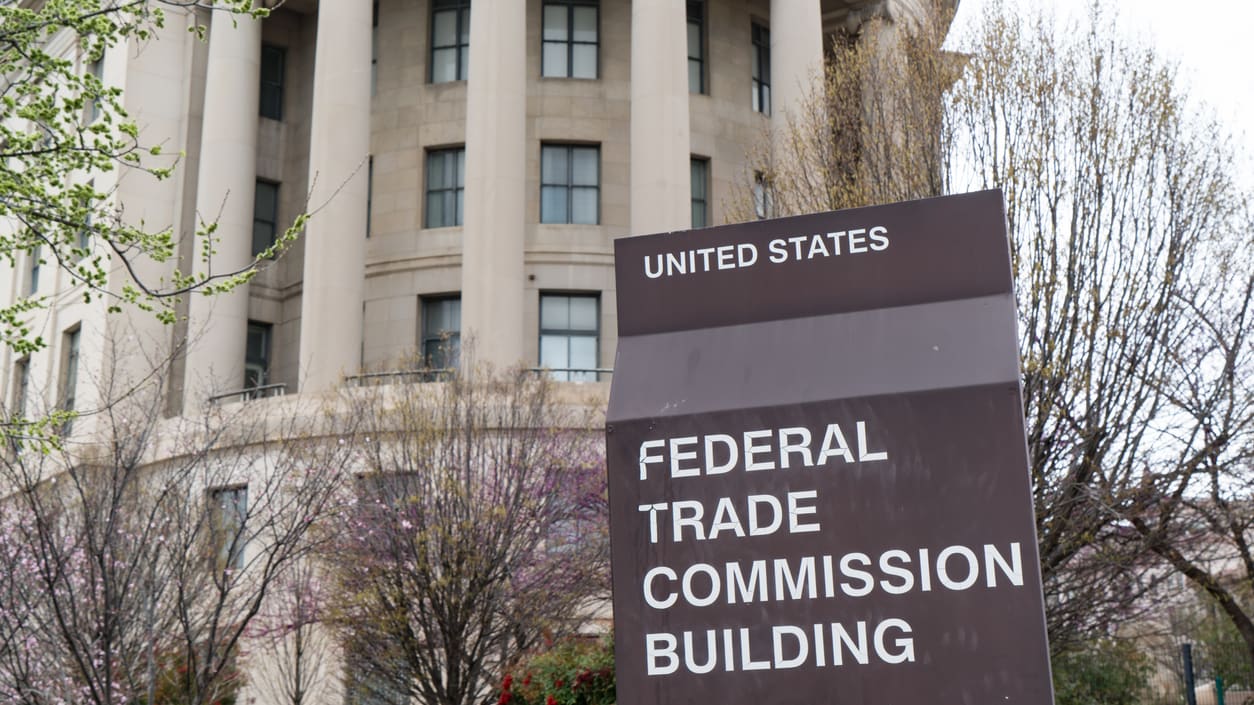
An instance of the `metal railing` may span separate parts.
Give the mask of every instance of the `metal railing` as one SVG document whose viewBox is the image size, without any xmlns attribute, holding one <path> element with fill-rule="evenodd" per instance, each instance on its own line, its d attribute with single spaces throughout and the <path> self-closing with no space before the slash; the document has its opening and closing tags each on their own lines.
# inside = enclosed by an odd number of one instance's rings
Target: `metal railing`
<svg viewBox="0 0 1254 705">
<path fill-rule="evenodd" d="M 434 369 L 397 370 L 361 373 L 345 377 L 345 385 L 359 387 L 402 382 L 426 383 L 447 381 L 457 370 L 450 368 Z M 581 382 L 602 381 L 603 376 L 613 374 L 613 368 L 567 368 L 533 367 L 525 371 L 535 375 L 546 374 L 553 375 L 556 381 L 566 381 Z"/>
<path fill-rule="evenodd" d="M 549 373 L 557 381 L 588 382 L 597 382 L 602 381 L 602 375 L 613 375 L 613 368 L 564 368 L 542 367 L 532 367 L 527 370 L 536 374 Z M 591 375 L 591 379 L 585 378 Z M 560 376 L 565 374 L 565 378 Z"/>
<path fill-rule="evenodd" d="M 446 381 L 456 370 L 449 368 L 433 369 L 398 370 L 362 373 L 346 376 L 345 381 L 346 385 L 359 387 L 382 384 L 388 384 L 399 381 L 410 381 L 422 383 Z"/>
<path fill-rule="evenodd" d="M 208 400 L 212 405 L 234 398 L 240 402 L 272 397 L 283 396 L 286 392 L 286 383 L 274 383 L 235 390 L 211 396 Z"/>
</svg>

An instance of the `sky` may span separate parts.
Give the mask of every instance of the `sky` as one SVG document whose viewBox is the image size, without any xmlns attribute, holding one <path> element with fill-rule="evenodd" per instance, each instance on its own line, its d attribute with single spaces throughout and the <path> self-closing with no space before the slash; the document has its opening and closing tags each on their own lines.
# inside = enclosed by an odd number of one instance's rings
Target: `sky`
<svg viewBox="0 0 1254 705">
<path fill-rule="evenodd" d="M 1120 30 L 1140 39 L 1151 42 L 1179 64 L 1180 76 L 1192 95 L 1208 104 L 1233 133 L 1241 139 L 1247 154 L 1254 156 L 1254 39 L 1250 36 L 1254 23 L 1254 0 L 1212 0 L 1188 2 L 1181 0 L 1100 0 L 1104 6 L 1117 11 L 1116 23 Z M 1060 17 L 1083 16 L 1090 0 L 1005 0 L 1012 6 L 1053 8 Z M 951 33 L 956 34 L 979 16 L 987 0 L 961 0 Z"/>
</svg>

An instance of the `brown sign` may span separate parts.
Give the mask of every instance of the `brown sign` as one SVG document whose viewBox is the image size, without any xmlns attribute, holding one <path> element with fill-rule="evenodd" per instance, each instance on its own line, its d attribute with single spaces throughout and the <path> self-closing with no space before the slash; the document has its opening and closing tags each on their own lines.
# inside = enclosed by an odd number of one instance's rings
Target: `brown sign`
<svg viewBox="0 0 1254 705">
<path fill-rule="evenodd" d="M 1009 260 L 1000 191 L 624 240 L 616 244 L 620 342 L 607 424 L 618 697 L 620 705 L 722 702 L 959 703 L 1053 703 L 1022 417 Z"/>
</svg>

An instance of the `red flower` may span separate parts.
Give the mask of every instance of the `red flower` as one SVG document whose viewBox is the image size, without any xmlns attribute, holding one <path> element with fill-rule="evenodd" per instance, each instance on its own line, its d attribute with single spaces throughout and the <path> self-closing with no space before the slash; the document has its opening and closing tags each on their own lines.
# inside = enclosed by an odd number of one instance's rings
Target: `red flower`
<svg viewBox="0 0 1254 705">
<path fill-rule="evenodd" d="M 557 679 L 555 682 L 554 686 L 558 688 L 562 687 L 564 685 L 564 681 L 561 679 Z"/>
<path fill-rule="evenodd" d="M 507 705 L 512 697 L 512 693 L 505 691 L 500 696 L 498 701 L 498 705 Z"/>
<path fill-rule="evenodd" d="M 557 702 L 553 695 L 549 694 L 547 697 L 545 705 L 557 705 Z M 559 688 L 560 686 L 560 680 L 559 682 Z"/>
<path fill-rule="evenodd" d="M 531 673 L 527 673 L 524 678 L 523 682 L 523 686 L 530 685 L 532 677 Z"/>
<path fill-rule="evenodd" d="M 507 674 L 504 678 L 502 687 L 504 691 L 509 691 L 512 685 L 513 679 L 512 674 Z"/>
</svg>

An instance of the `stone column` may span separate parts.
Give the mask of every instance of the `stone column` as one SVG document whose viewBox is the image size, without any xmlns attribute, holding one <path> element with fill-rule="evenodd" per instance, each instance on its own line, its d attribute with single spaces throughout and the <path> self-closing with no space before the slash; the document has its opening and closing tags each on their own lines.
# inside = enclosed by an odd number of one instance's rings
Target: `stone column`
<svg viewBox="0 0 1254 705">
<path fill-rule="evenodd" d="M 318 391 L 336 386 L 343 375 L 360 372 L 371 94 L 371 0 L 325 0 L 319 4 L 318 12 L 309 163 L 311 216 L 304 237 L 304 258 L 298 383 L 304 391 Z"/>
<path fill-rule="evenodd" d="M 783 153 L 779 145 L 786 137 L 788 116 L 798 114 L 811 91 L 817 87 L 823 64 L 822 14 L 819 0 L 772 0 L 770 10 L 771 98 L 774 150 L 777 155 Z"/>
<path fill-rule="evenodd" d="M 198 222 L 218 222 L 212 253 L 206 263 L 206 244 L 199 238 L 195 245 L 194 271 L 221 274 L 237 270 L 250 263 L 257 145 L 261 24 L 258 20 L 215 12 L 210 29 L 196 206 Z M 231 292 L 210 297 L 192 293 L 189 303 L 188 347 L 185 377 L 185 408 L 192 410 L 214 393 L 240 389 L 244 381 L 244 363 L 248 314 L 248 285 Z"/>
<path fill-rule="evenodd" d="M 527 189 L 526 156 L 526 3 L 519 0 L 476 0 L 471 5 L 469 80 L 467 86 L 466 159 L 462 265 L 462 330 L 464 349 L 473 354 L 473 360 L 500 366 L 517 364 L 524 356 L 524 247 Z"/>
<path fill-rule="evenodd" d="M 644 234 L 690 228 L 691 223 L 690 135 L 685 3 L 672 0 L 633 0 L 632 5 L 631 56 L 630 201 L 631 234 Z"/>
</svg>

